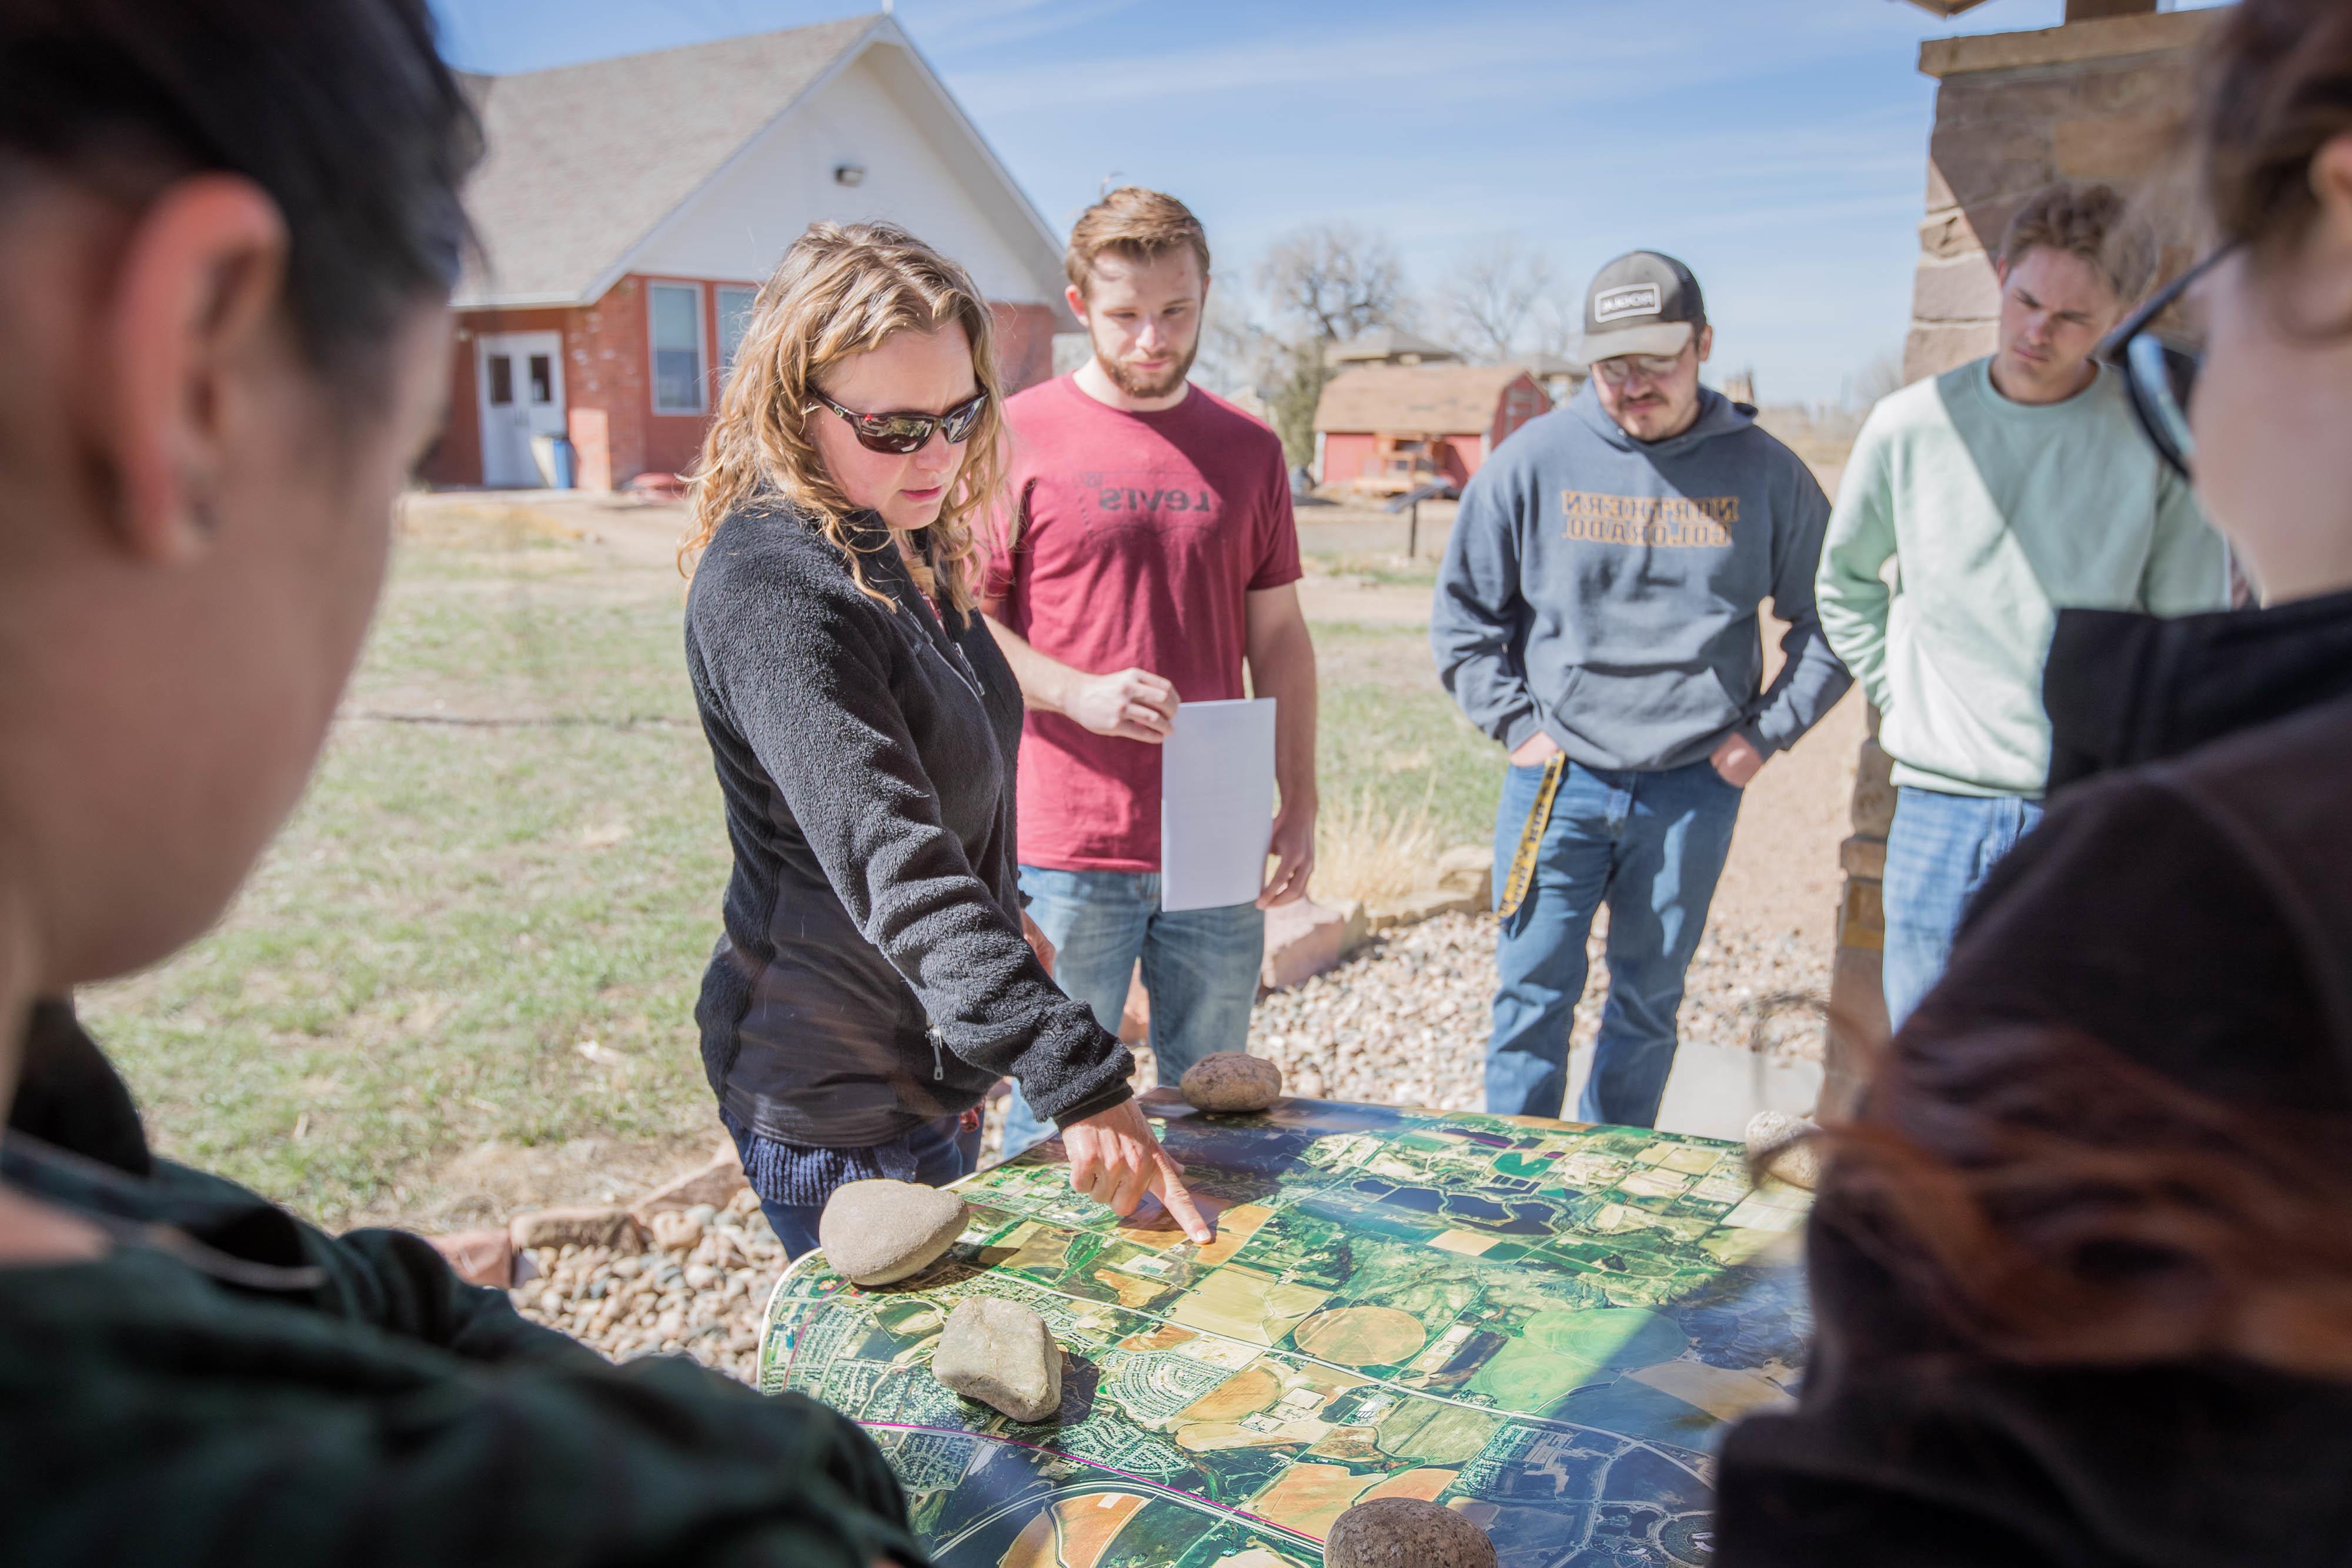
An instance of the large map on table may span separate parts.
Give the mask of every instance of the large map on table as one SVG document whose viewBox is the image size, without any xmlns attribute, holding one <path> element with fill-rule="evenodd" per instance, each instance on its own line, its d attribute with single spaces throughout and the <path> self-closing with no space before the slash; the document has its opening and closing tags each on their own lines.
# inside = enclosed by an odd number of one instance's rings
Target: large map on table
<svg viewBox="0 0 2352 1568">
<path fill-rule="evenodd" d="M 965 1182 L 972 1221 L 950 1257 L 905 1285 L 859 1291 L 809 1257 L 784 1276 L 771 1303 L 761 1356 L 761 1386 L 802 1391 L 856 1416 L 880 1442 L 907 1488 L 919 1531 L 945 1568 L 1312 1568 L 1332 1520 L 1356 1501 L 1397 1495 L 1442 1500 L 1488 1531 L 1506 1568 L 1710 1563 L 1711 1437 L 1733 1416 L 1788 1401 L 1809 1327 L 1793 1245 L 1807 1194 L 1772 1181 L 1752 1186 L 1738 1145 L 1655 1132 L 1291 1100 L 1259 1116 L 1207 1116 L 1156 1097 L 1148 1103 L 1219 1233 L 1203 1248 L 1166 1224 L 1127 1226 L 1069 1190 L 1058 1143 Z M 974 1292 L 1023 1301 L 1043 1314 L 1068 1355 L 1058 1421 L 1024 1426 L 951 1394 L 931 1377 L 928 1361 L 947 1312 Z"/>
</svg>

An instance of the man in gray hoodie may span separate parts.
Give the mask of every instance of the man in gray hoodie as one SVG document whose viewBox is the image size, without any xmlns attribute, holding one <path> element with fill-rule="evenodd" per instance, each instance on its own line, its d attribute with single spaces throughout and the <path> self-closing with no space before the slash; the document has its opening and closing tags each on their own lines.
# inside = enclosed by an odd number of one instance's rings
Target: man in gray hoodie
<svg viewBox="0 0 2352 1568">
<path fill-rule="evenodd" d="M 1635 251 L 1605 266 L 1587 295 L 1584 349 L 1594 379 L 1569 405 L 1528 424 L 1496 450 L 1467 486 L 1438 580 L 1431 637 L 1442 679 L 1465 713 L 1511 753 L 1496 829 L 1499 972 L 1486 1072 L 1487 1111 L 1557 1117 L 1564 1108 L 1570 1027 L 1587 977 L 1586 940 L 1596 908 L 1607 901 L 1609 996 L 1578 1120 L 1653 1125 L 1674 1055 L 1685 974 L 1729 846 L 1742 787 L 1832 706 L 1851 682 L 1820 631 L 1811 588 L 1830 504 L 1801 459 L 1754 423 L 1754 411 L 1698 383 L 1712 342 L 1697 280 L 1672 257 Z M 1789 626 L 1779 675 L 1763 689 L 1759 605 L 1767 596 Z"/>
</svg>

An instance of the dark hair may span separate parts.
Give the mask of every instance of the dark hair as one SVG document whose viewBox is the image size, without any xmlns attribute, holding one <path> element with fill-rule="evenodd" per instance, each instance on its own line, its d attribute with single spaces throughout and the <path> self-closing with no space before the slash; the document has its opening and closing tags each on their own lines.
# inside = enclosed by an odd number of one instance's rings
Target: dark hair
<svg viewBox="0 0 2352 1568">
<path fill-rule="evenodd" d="M 2191 133 L 2205 208 L 2222 237 L 2271 252 L 2302 240 L 2319 210 L 2309 183 L 2310 163 L 2322 144 L 2352 129 L 2352 9 L 2338 0 L 2242 0 L 2215 26 Z"/>
<path fill-rule="evenodd" d="M 0 175 L 35 166 L 144 201 L 169 180 L 199 172 L 233 172 L 253 181 L 278 204 L 290 233 L 286 304 L 304 354 L 320 369 L 341 369 L 384 340 L 406 308 L 449 293 L 470 240 L 458 190 L 480 153 L 479 126 L 453 74 L 439 57 L 424 0 L 0 0 Z"/>
</svg>

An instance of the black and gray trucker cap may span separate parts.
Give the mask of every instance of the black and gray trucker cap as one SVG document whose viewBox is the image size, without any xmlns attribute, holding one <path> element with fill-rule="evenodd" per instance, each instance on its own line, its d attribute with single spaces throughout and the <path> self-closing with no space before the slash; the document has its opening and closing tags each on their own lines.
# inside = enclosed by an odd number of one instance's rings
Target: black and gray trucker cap
<svg viewBox="0 0 2352 1568">
<path fill-rule="evenodd" d="M 1595 277 L 1587 294 L 1580 357 L 1587 362 L 1624 355 L 1677 354 L 1706 320 L 1702 294 L 1696 277 L 1679 261 L 1658 253 L 1635 250 L 1609 262 Z"/>
</svg>

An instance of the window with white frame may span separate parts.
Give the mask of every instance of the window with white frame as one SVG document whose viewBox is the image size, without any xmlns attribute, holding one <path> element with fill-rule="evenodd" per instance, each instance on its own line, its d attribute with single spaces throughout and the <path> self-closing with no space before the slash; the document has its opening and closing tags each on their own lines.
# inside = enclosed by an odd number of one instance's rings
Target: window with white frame
<svg viewBox="0 0 2352 1568">
<path fill-rule="evenodd" d="M 706 406 L 700 286 L 655 283 L 647 285 L 647 305 L 655 413 L 702 413 Z"/>
<path fill-rule="evenodd" d="M 747 328 L 756 297 L 756 290 L 750 287 L 720 286 L 716 290 L 719 369 L 722 376 L 730 370 Z"/>
</svg>

